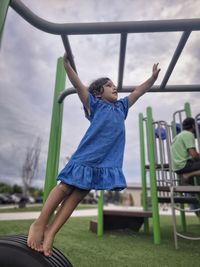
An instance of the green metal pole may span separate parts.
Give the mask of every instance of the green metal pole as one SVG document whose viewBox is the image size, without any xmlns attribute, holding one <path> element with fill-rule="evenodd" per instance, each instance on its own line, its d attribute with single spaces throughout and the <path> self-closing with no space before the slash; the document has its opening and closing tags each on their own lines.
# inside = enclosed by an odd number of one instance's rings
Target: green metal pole
<svg viewBox="0 0 200 267">
<path fill-rule="evenodd" d="M 44 190 L 44 200 L 45 202 L 47 198 L 49 194 L 49 193 L 56 184 L 56 177 L 58 173 L 59 163 L 60 148 L 61 136 L 62 126 L 63 108 L 63 104 L 59 104 L 58 101 L 58 97 L 61 91 L 63 91 L 65 88 L 66 73 L 63 64 L 63 59 L 62 57 L 58 59 L 57 64 L 56 80 L 55 85 L 54 95 L 53 106 L 51 124 L 50 137 L 49 142 L 48 155 L 46 171 L 45 183 Z"/>
<path fill-rule="evenodd" d="M 10 2 L 10 0 L 1 0 L 0 3 L 0 45 L 1 43 L 3 32 L 4 26 L 7 14 L 8 9 Z"/>
<path fill-rule="evenodd" d="M 153 224 L 154 244 L 160 244 L 160 223 L 159 216 L 158 201 L 157 192 L 156 173 L 155 154 L 154 142 L 154 138 L 153 123 L 152 111 L 151 107 L 148 107 L 147 110 L 147 132 L 149 151 L 150 171 L 150 183 L 151 187 L 152 205 Z"/>
<path fill-rule="evenodd" d="M 147 186 L 146 177 L 145 160 L 145 151 L 144 134 L 143 118 L 143 114 L 141 112 L 139 115 L 139 127 L 140 145 L 140 164 L 141 170 L 142 188 L 142 200 L 143 210 L 146 211 L 147 211 L 148 208 L 147 203 Z M 144 218 L 144 231 L 145 233 L 149 233 L 149 222 L 148 218 Z"/>
<path fill-rule="evenodd" d="M 103 214 L 104 198 L 104 191 L 101 191 L 100 194 L 98 201 L 98 218 L 97 233 L 98 236 L 102 236 L 103 234 Z"/>
<path fill-rule="evenodd" d="M 187 104 L 186 102 L 184 106 L 185 112 L 187 117 L 192 117 L 192 114 L 190 105 L 187 101 Z"/>
</svg>

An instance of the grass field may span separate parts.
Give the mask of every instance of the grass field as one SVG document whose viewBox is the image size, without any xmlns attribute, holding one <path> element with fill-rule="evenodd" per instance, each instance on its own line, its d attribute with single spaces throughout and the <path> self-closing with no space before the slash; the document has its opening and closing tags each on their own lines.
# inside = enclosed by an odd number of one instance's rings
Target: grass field
<svg viewBox="0 0 200 267">
<path fill-rule="evenodd" d="M 55 241 L 55 246 L 63 252 L 75 267 L 132 267 L 136 266 L 140 267 L 187 267 L 200 266 L 200 241 L 192 241 L 179 239 L 179 249 L 175 251 L 171 223 L 171 216 L 161 216 L 161 225 L 162 241 L 161 245 L 153 245 L 152 228 L 150 234 L 146 235 L 143 232 L 135 233 L 131 231 L 123 231 L 107 233 L 102 237 L 98 237 L 89 231 L 89 222 L 92 218 L 72 218 L 66 223 L 58 234 Z M 0 235 L 21 233 L 26 234 L 31 221 L 0 221 Z M 200 229 L 197 218 L 191 215 L 188 219 L 189 228 L 191 232 L 200 233 Z"/>
<path fill-rule="evenodd" d="M 41 211 L 42 205 L 42 204 L 37 205 L 31 204 L 33 205 L 30 205 L 24 208 L 18 208 L 18 206 L 10 208 L 2 208 L 0 209 L 0 213 L 15 212 L 26 212 L 33 211 L 33 212 L 37 211 Z M 93 209 L 97 208 L 97 205 L 95 204 L 89 205 L 91 204 L 79 204 L 77 208 L 76 208 L 77 210 L 84 209 Z"/>
</svg>

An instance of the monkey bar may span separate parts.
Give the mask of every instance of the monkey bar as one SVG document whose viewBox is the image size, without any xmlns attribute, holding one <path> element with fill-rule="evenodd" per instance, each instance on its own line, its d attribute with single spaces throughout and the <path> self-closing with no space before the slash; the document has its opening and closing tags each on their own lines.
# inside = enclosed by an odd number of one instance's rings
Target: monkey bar
<svg viewBox="0 0 200 267">
<path fill-rule="evenodd" d="M 69 56 L 73 68 L 77 71 L 72 55 L 72 51 L 69 42 L 68 35 L 108 34 L 120 34 L 120 51 L 119 55 L 118 78 L 118 91 L 125 92 L 129 91 L 129 88 L 124 88 L 123 83 L 124 66 L 126 53 L 127 38 L 129 33 L 144 33 L 167 32 L 183 32 L 179 42 L 162 81 L 159 87 L 153 87 L 149 92 L 169 92 L 200 91 L 200 85 L 181 85 L 168 88 L 167 83 L 180 56 L 183 49 L 187 42 L 192 31 L 200 31 L 200 19 L 188 19 L 166 20 L 140 21 L 109 22 L 81 23 L 63 23 L 58 24 L 47 21 L 39 17 L 35 14 L 19 0 L 10 0 L 10 5 L 18 14 L 35 27 L 45 32 L 57 35 L 61 35 L 65 50 Z M 8 2 L 8 0 L 3 0 L 2 2 Z"/>
</svg>

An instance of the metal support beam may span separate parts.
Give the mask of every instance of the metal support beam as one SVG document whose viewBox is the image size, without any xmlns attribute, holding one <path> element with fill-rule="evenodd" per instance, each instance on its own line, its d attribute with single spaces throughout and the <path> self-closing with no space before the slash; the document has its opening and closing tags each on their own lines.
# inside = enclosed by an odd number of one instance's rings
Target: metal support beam
<svg viewBox="0 0 200 267">
<path fill-rule="evenodd" d="M 120 47 L 119 65 L 118 72 L 118 90 L 121 90 L 122 88 L 123 80 L 124 68 L 125 60 L 126 48 L 127 38 L 127 34 L 121 34 Z"/>
<path fill-rule="evenodd" d="M 73 56 L 71 48 L 68 37 L 67 35 L 61 35 L 61 36 L 65 50 L 69 59 L 71 65 L 75 72 L 77 73 L 77 71 L 73 57 Z"/>
<path fill-rule="evenodd" d="M 70 23 L 58 24 L 47 21 L 41 18 L 36 15 L 27 7 L 19 0 L 11 0 L 10 6 L 20 15 L 27 21 L 31 24 L 37 28 L 41 30 L 52 34 L 63 35 L 74 35 L 97 34 L 112 34 L 119 33 L 117 34 L 126 33 L 134 33 L 157 32 L 163 32 L 186 31 L 196 31 L 200 30 L 200 19 L 189 19 L 167 20 L 140 21 L 112 22 L 90 23 Z"/>
<path fill-rule="evenodd" d="M 188 39 L 191 32 L 189 31 L 187 31 L 183 33 L 180 40 L 178 45 L 175 51 L 168 68 L 162 82 L 160 86 L 160 89 L 164 89 L 174 68 L 183 49 Z"/>
</svg>

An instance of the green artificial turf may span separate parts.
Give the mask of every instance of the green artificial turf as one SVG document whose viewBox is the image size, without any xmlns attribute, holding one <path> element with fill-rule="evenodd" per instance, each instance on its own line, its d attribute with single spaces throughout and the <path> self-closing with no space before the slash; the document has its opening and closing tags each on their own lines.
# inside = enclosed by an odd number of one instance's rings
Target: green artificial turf
<svg viewBox="0 0 200 267">
<path fill-rule="evenodd" d="M 150 234 L 147 235 L 142 232 L 142 230 L 138 233 L 128 230 L 124 231 L 114 231 L 99 237 L 89 231 L 89 222 L 92 218 L 85 217 L 79 218 L 71 218 L 62 228 L 56 237 L 54 245 L 63 252 L 66 257 L 70 260 L 74 267 L 132 267 L 136 266 L 159 267 L 175 267 L 177 266 L 184 267 L 200 266 L 200 241 L 192 241 L 179 239 L 179 249 L 175 250 L 170 216 L 161 216 L 161 232 L 162 236 L 160 245 L 154 245 L 153 240 L 152 227 L 150 227 Z M 26 233 L 31 222 L 32 221 L 0 221 L 0 235 Z M 194 216 L 192 216 L 187 218 L 188 224 L 188 230 L 192 233 L 198 233 L 200 236 L 200 229 L 198 219 Z"/>
</svg>

